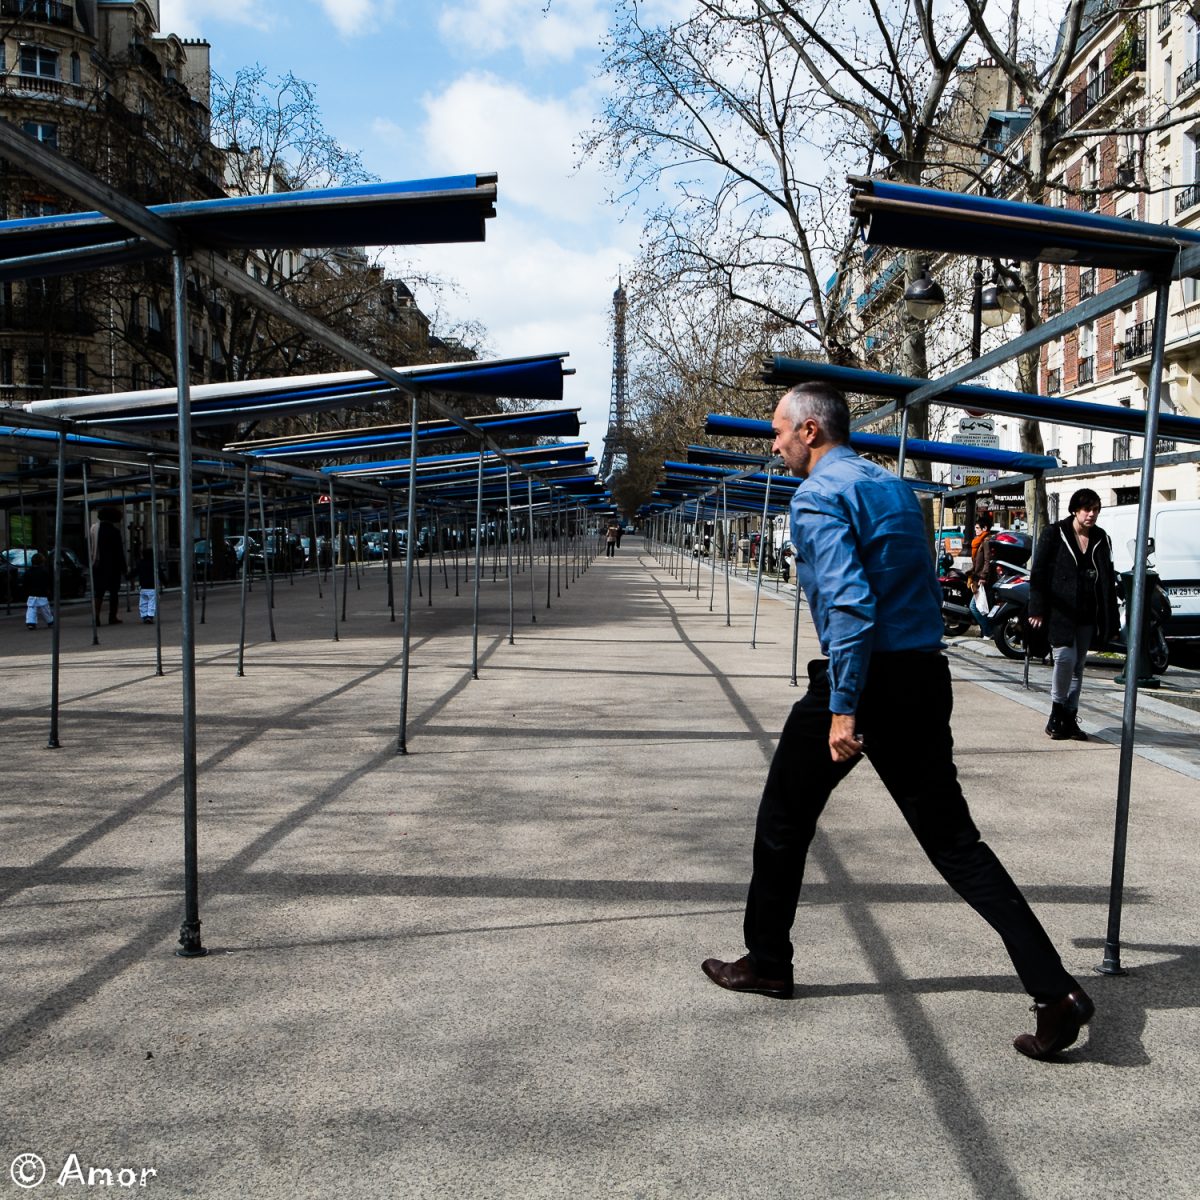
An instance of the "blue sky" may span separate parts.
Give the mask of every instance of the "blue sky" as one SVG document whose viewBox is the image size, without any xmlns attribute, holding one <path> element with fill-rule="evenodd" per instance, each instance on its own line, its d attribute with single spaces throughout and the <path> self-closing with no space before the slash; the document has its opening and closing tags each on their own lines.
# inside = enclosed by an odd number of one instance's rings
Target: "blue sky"
<svg viewBox="0 0 1200 1200">
<path fill-rule="evenodd" d="M 451 317 L 479 319 L 489 330 L 489 349 L 499 355 L 567 351 L 578 374 L 566 381 L 566 402 L 581 407 L 585 433 L 598 455 L 607 422 L 611 377 L 609 314 L 618 272 L 634 258 L 639 232 L 637 220 L 620 221 L 621 210 L 604 202 L 612 182 L 591 166 L 576 170 L 576 143 L 600 105 L 601 85 L 595 73 L 611 4 L 593 0 L 490 0 L 161 0 L 161 31 L 210 41 L 214 71 L 226 76 L 257 61 L 273 76 L 288 70 L 315 84 L 326 127 L 339 141 L 360 151 L 368 169 L 385 180 L 464 172 L 499 172 L 499 201 L 484 244 L 432 247 L 398 257 L 400 275 L 406 262 L 457 281 L 461 292 L 442 301 Z M 417 293 L 425 307 L 435 300 Z"/>
</svg>

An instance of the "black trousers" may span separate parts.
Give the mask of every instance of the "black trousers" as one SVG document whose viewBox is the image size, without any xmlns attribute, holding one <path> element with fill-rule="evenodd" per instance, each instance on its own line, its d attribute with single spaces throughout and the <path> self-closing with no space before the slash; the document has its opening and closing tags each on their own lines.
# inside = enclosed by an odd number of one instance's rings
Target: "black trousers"
<svg viewBox="0 0 1200 1200">
<path fill-rule="evenodd" d="M 1000 935 L 1026 991 L 1039 1000 L 1057 1000 L 1077 986 L 1021 892 L 976 829 L 957 779 L 950 726 L 952 691 L 948 665 L 941 653 L 905 652 L 872 656 L 856 720 L 864 751 L 926 854 L 943 877 Z M 744 922 L 745 941 L 756 971 L 769 978 L 791 978 L 793 949 L 790 940 L 809 846 L 829 794 L 858 762 L 834 763 L 829 752 L 830 696 L 826 660 L 810 662 L 808 693 L 793 707 L 774 755 L 759 809 L 753 855 L 753 869 Z"/>
</svg>

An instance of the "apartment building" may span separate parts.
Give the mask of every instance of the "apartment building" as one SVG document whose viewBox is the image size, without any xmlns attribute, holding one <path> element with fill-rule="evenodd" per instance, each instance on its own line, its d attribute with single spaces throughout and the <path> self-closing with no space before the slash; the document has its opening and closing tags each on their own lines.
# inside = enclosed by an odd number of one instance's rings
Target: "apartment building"
<svg viewBox="0 0 1200 1200">
<path fill-rule="evenodd" d="M 1052 152 L 1052 177 L 1059 183 L 1053 199 L 1064 206 L 1188 228 L 1200 228 L 1200 21 L 1192 5 L 1175 2 L 1140 8 L 1099 3 L 1090 8 L 1054 127 L 1058 140 Z M 1041 351 L 1041 390 L 1047 394 L 1144 411 L 1148 396 L 1153 295 L 1086 325 Z M 1079 486 L 1092 486 L 1107 505 L 1138 501 L 1143 440 L 1134 436 L 1045 425 L 1042 432 L 1048 452 L 1059 456 L 1069 473 L 1047 485 L 1051 518 L 1065 514 L 1069 494 Z M 1161 410 L 1200 417 L 1200 288 L 1194 279 L 1171 285 Z M 1041 270 L 1041 304 L 1046 317 L 1114 285 L 1125 272 L 1045 264 Z M 1155 500 L 1194 499 L 1200 496 L 1200 462 L 1195 448 L 1160 439 L 1156 451 Z"/>
</svg>

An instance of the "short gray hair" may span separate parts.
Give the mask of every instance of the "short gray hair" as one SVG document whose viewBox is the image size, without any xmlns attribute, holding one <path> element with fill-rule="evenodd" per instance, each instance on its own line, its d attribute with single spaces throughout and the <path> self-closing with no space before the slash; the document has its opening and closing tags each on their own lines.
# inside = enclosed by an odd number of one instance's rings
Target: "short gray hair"
<svg viewBox="0 0 1200 1200">
<path fill-rule="evenodd" d="M 794 386 L 783 397 L 793 429 L 797 428 L 807 419 L 812 418 L 832 442 L 843 444 L 848 443 L 850 435 L 850 417 L 848 405 L 844 395 L 830 384 L 819 382 L 810 382 Z"/>
</svg>

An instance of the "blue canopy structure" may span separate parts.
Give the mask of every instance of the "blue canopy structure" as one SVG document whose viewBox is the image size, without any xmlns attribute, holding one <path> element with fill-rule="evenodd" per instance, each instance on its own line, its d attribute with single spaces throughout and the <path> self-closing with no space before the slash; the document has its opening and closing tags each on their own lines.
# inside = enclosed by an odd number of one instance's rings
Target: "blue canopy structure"
<svg viewBox="0 0 1200 1200">
<path fill-rule="evenodd" d="M 1125 408 L 974 385 L 959 384 L 931 397 L 931 403 L 982 410 L 999 415 L 1040 420 L 1056 424 L 1137 435 L 1144 432 L 1145 414 Z M 901 399 L 924 385 L 927 381 L 915 378 L 775 355 L 764 362 L 762 377 L 765 381 L 787 386 L 805 382 L 827 382 L 843 391 Z M 1158 417 L 1159 434 L 1180 441 L 1200 443 L 1200 419 L 1162 412 Z"/>
<path fill-rule="evenodd" d="M 259 456 L 278 458 L 334 458 L 411 445 L 411 427 L 406 424 L 334 432 L 294 439 L 278 438 L 230 444 L 227 448 Z M 522 436 L 576 436 L 580 433 L 579 409 L 566 409 L 470 417 L 475 426 L 490 433 L 515 434 Z M 463 436 L 461 429 L 445 419 L 418 423 L 417 440 L 419 445 Z"/>
<path fill-rule="evenodd" d="M 472 174 L 411 181 L 390 182 L 149 206 L 148 211 L 174 226 L 192 243 L 212 249 L 256 249 L 321 248 L 345 245 L 411 245 L 485 240 L 485 220 L 495 215 L 496 174 Z M 82 212 L 0 222 L 0 260 L 91 247 L 110 264 L 147 255 L 146 244 L 136 240 L 117 246 L 127 233 L 119 223 L 99 212 Z M 80 270 L 78 259 L 70 269 Z"/>
<path fill-rule="evenodd" d="M 925 460 L 1007 470 L 1014 472 L 1033 472 L 1053 469 L 1059 465 L 1055 457 L 907 438 L 905 445 L 909 457 Z M 710 414 L 706 420 L 706 432 L 727 436 L 773 438 L 775 433 L 769 421 Z M 856 451 L 894 456 L 899 452 L 900 439 L 883 435 L 852 433 L 849 443 Z"/>
<path fill-rule="evenodd" d="M 974 255 L 999 253 L 1007 259 L 1135 269 L 1167 269 L 1183 244 L 1200 244 L 1200 231 L 1002 199 L 976 194 L 966 194 L 852 176 L 851 214 L 860 218 L 865 242 L 901 248 Z"/>
<path fill-rule="evenodd" d="M 190 390 L 190 409 L 193 425 L 210 425 L 359 405 L 396 395 L 396 389 L 368 372 L 359 371 L 197 385 Z M 414 390 L 533 400 L 562 400 L 565 352 L 550 355 L 402 367 L 395 369 Z M 146 428 L 169 426 L 178 418 L 175 389 L 161 389 L 29 402 L 25 410 L 38 415 L 68 417 L 77 422 Z"/>
</svg>

